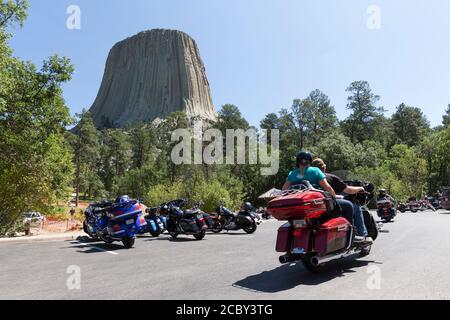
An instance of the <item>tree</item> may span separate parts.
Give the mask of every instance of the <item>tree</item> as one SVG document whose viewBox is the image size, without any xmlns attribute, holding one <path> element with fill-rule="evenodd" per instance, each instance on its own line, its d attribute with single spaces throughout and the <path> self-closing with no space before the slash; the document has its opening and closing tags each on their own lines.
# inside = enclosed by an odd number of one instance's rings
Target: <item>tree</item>
<svg viewBox="0 0 450 320">
<path fill-rule="evenodd" d="M 215 127 L 225 133 L 227 129 L 242 129 L 247 130 L 250 126 L 246 119 L 242 115 L 238 107 L 231 104 L 227 104 L 222 106 L 221 110 L 218 113 L 219 115 L 217 123 L 216 122 Z"/>
<path fill-rule="evenodd" d="M 443 117 L 443 124 L 444 128 L 448 128 L 450 125 L 450 104 L 449 104 L 446 110 L 446 112 L 444 116 Z"/>
<path fill-rule="evenodd" d="M 267 114 L 264 119 L 260 122 L 260 127 L 263 129 L 269 130 L 274 129 L 280 129 L 281 124 L 277 114 L 273 113 L 269 113 L 271 114 Z"/>
<path fill-rule="evenodd" d="M 90 113 L 83 109 L 82 113 L 76 115 L 79 120 L 75 130 L 74 136 L 70 138 L 74 154 L 76 170 L 75 182 L 76 196 L 76 205 L 78 208 L 79 202 L 80 186 L 83 185 L 86 187 L 86 183 L 84 183 L 95 169 L 96 169 L 99 155 L 99 135 Z"/>
<path fill-rule="evenodd" d="M 329 99 L 324 93 L 317 89 L 312 91 L 308 97 L 305 102 L 305 106 L 310 107 L 309 115 L 310 115 L 306 122 L 310 143 L 312 146 L 316 146 L 317 142 L 328 132 L 336 127 L 337 119 L 336 112 Z"/>
<path fill-rule="evenodd" d="M 354 143 L 376 138 L 379 136 L 382 131 L 383 118 L 382 114 L 384 110 L 375 106 L 378 101 L 381 98 L 373 93 L 368 82 L 364 81 L 355 81 L 345 90 L 350 93 L 348 98 L 347 109 L 351 110 L 352 114 L 341 124 L 345 134 L 350 137 L 350 140 Z"/>
<path fill-rule="evenodd" d="M 127 132 L 121 129 L 107 129 L 104 136 L 104 143 L 108 148 L 109 152 L 109 159 L 113 165 L 115 177 L 123 176 L 129 167 L 129 163 L 131 158 L 131 147 L 128 134 Z"/>
<path fill-rule="evenodd" d="M 71 123 L 68 109 L 63 102 L 61 85 L 65 82 L 69 81 L 73 72 L 73 67 L 68 59 L 54 56 L 45 61 L 40 69 L 30 62 L 24 62 L 12 56 L 12 52 L 6 41 L 11 37 L 7 29 L 14 24 L 23 24 L 27 15 L 28 1 L 0 1 L 0 167 L 0 234 L 5 234 L 26 210 L 46 210 L 59 197 L 68 197 L 69 185 L 73 171 L 68 150 L 63 138 L 65 127 Z"/>
<path fill-rule="evenodd" d="M 295 125 L 294 130 L 295 133 L 298 137 L 299 145 L 299 149 L 304 149 L 306 141 L 306 137 L 308 128 L 308 123 L 310 123 L 312 118 L 312 105 L 311 107 L 312 102 L 306 99 L 304 100 L 299 99 L 295 99 L 292 106 L 291 110 L 293 117 Z"/>
<path fill-rule="evenodd" d="M 419 197 L 422 197 L 427 190 L 426 186 L 427 178 L 427 164 L 425 160 L 421 158 L 416 149 L 408 147 L 407 145 L 401 144 L 392 147 L 389 159 L 387 162 L 389 170 L 394 173 L 401 182 L 407 194 Z"/>
<path fill-rule="evenodd" d="M 419 108 L 407 106 L 403 103 L 397 107 L 397 111 L 392 115 L 393 139 L 394 143 L 399 144 L 405 144 L 409 146 L 415 146 L 419 145 L 421 141 L 426 134 L 429 129 L 429 125 L 428 121 Z"/>
<path fill-rule="evenodd" d="M 145 124 L 139 124 L 131 130 L 130 141 L 132 141 L 131 147 L 132 155 L 132 167 L 139 169 L 143 167 L 151 158 L 151 155 L 155 153 L 154 146 L 154 142 L 151 131 Z"/>
<path fill-rule="evenodd" d="M 6 1 L 2 0 L 0 3 L 0 29 L 4 32 L 8 27 L 13 25 L 18 24 L 22 27 L 27 17 L 27 13 L 29 6 L 28 0 L 8 0 Z"/>
<path fill-rule="evenodd" d="M 356 154 L 355 147 L 347 136 L 337 132 L 330 136 L 322 139 L 318 144 L 316 148 L 313 148 L 314 154 L 322 158 L 327 164 L 327 166 L 330 171 L 341 170 L 351 170 L 356 167 L 355 160 Z"/>
</svg>

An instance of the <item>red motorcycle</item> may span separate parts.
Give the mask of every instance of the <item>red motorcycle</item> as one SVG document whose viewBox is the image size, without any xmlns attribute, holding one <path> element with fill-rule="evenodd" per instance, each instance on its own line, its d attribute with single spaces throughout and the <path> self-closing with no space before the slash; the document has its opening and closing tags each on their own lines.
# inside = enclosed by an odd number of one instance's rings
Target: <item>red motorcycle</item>
<svg viewBox="0 0 450 320">
<path fill-rule="evenodd" d="M 328 262 L 354 255 L 364 257 L 370 254 L 371 245 L 363 244 L 354 242 L 355 233 L 354 228 L 346 219 L 341 216 L 340 211 L 336 202 L 329 193 L 313 188 L 309 182 L 305 181 L 295 189 L 284 192 L 281 196 L 269 202 L 268 211 L 275 219 L 288 222 L 278 229 L 278 236 L 276 246 L 276 251 L 285 254 L 278 259 L 283 264 L 301 261 L 308 270 L 314 273 L 319 273 L 326 270 Z M 378 226 L 366 206 L 372 197 L 373 185 L 359 181 L 355 181 L 354 186 L 364 186 L 368 192 L 349 197 L 349 200 L 363 207 L 364 219 L 370 236 L 375 240 L 378 235 Z"/>
<path fill-rule="evenodd" d="M 382 198 L 377 200 L 377 213 L 379 217 L 383 220 L 387 222 L 391 222 L 396 216 L 397 213 L 395 207 L 394 209 L 394 205 L 390 199 Z"/>
</svg>

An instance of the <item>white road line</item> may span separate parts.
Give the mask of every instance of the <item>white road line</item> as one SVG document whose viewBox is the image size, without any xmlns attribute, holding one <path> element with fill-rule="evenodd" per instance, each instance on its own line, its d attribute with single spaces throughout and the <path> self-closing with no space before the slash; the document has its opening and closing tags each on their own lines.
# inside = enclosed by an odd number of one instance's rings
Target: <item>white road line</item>
<svg viewBox="0 0 450 320">
<path fill-rule="evenodd" d="M 118 253 L 110 251 L 105 250 L 101 248 L 97 247 L 94 245 L 84 243 L 80 242 L 78 243 L 82 245 L 83 246 L 88 246 L 100 251 L 108 253 L 114 255 L 118 255 Z"/>
</svg>

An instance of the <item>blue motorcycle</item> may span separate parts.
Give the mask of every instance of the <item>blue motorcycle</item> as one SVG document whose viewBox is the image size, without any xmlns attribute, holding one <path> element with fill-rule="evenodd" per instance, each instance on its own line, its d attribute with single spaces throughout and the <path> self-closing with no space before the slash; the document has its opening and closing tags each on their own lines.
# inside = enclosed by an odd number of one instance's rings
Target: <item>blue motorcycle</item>
<svg viewBox="0 0 450 320">
<path fill-rule="evenodd" d="M 148 214 L 144 217 L 147 223 L 140 231 L 139 234 L 150 233 L 153 237 L 157 237 L 160 235 L 166 230 L 167 226 L 167 217 L 163 215 L 158 215 L 158 208 L 149 208 L 144 211 Z"/>
<path fill-rule="evenodd" d="M 132 201 L 127 197 L 121 197 L 113 203 L 99 203 L 89 206 L 85 213 L 86 217 L 84 224 L 84 231 L 92 238 L 96 240 L 101 240 L 107 243 L 112 243 L 115 241 L 121 241 L 126 248 L 132 248 L 135 242 L 136 236 L 143 227 L 144 229 L 147 224 L 146 220 L 142 215 L 142 207 L 138 201 Z"/>
</svg>

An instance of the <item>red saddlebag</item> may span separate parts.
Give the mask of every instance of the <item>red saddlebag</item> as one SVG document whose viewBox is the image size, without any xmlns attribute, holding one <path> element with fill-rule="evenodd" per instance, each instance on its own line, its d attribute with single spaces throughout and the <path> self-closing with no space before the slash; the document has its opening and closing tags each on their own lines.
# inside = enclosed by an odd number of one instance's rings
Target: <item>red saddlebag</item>
<svg viewBox="0 0 450 320">
<path fill-rule="evenodd" d="M 315 234 L 314 250 L 320 254 L 326 254 L 335 252 L 346 248 L 348 244 L 351 225 L 345 218 L 340 217 L 338 218 L 332 219 L 322 224 L 317 231 L 316 236 Z"/>
<path fill-rule="evenodd" d="M 292 253 L 292 251 L 296 251 L 297 253 L 310 252 L 310 247 L 311 229 L 303 228 L 295 229 L 289 222 L 280 227 L 278 231 L 278 235 L 276 245 L 276 251 L 284 253 Z"/>
<path fill-rule="evenodd" d="M 290 223 L 286 223 L 278 229 L 278 233 L 276 245 L 276 252 L 288 252 L 290 249 L 290 242 L 292 226 L 291 227 Z"/>
</svg>

